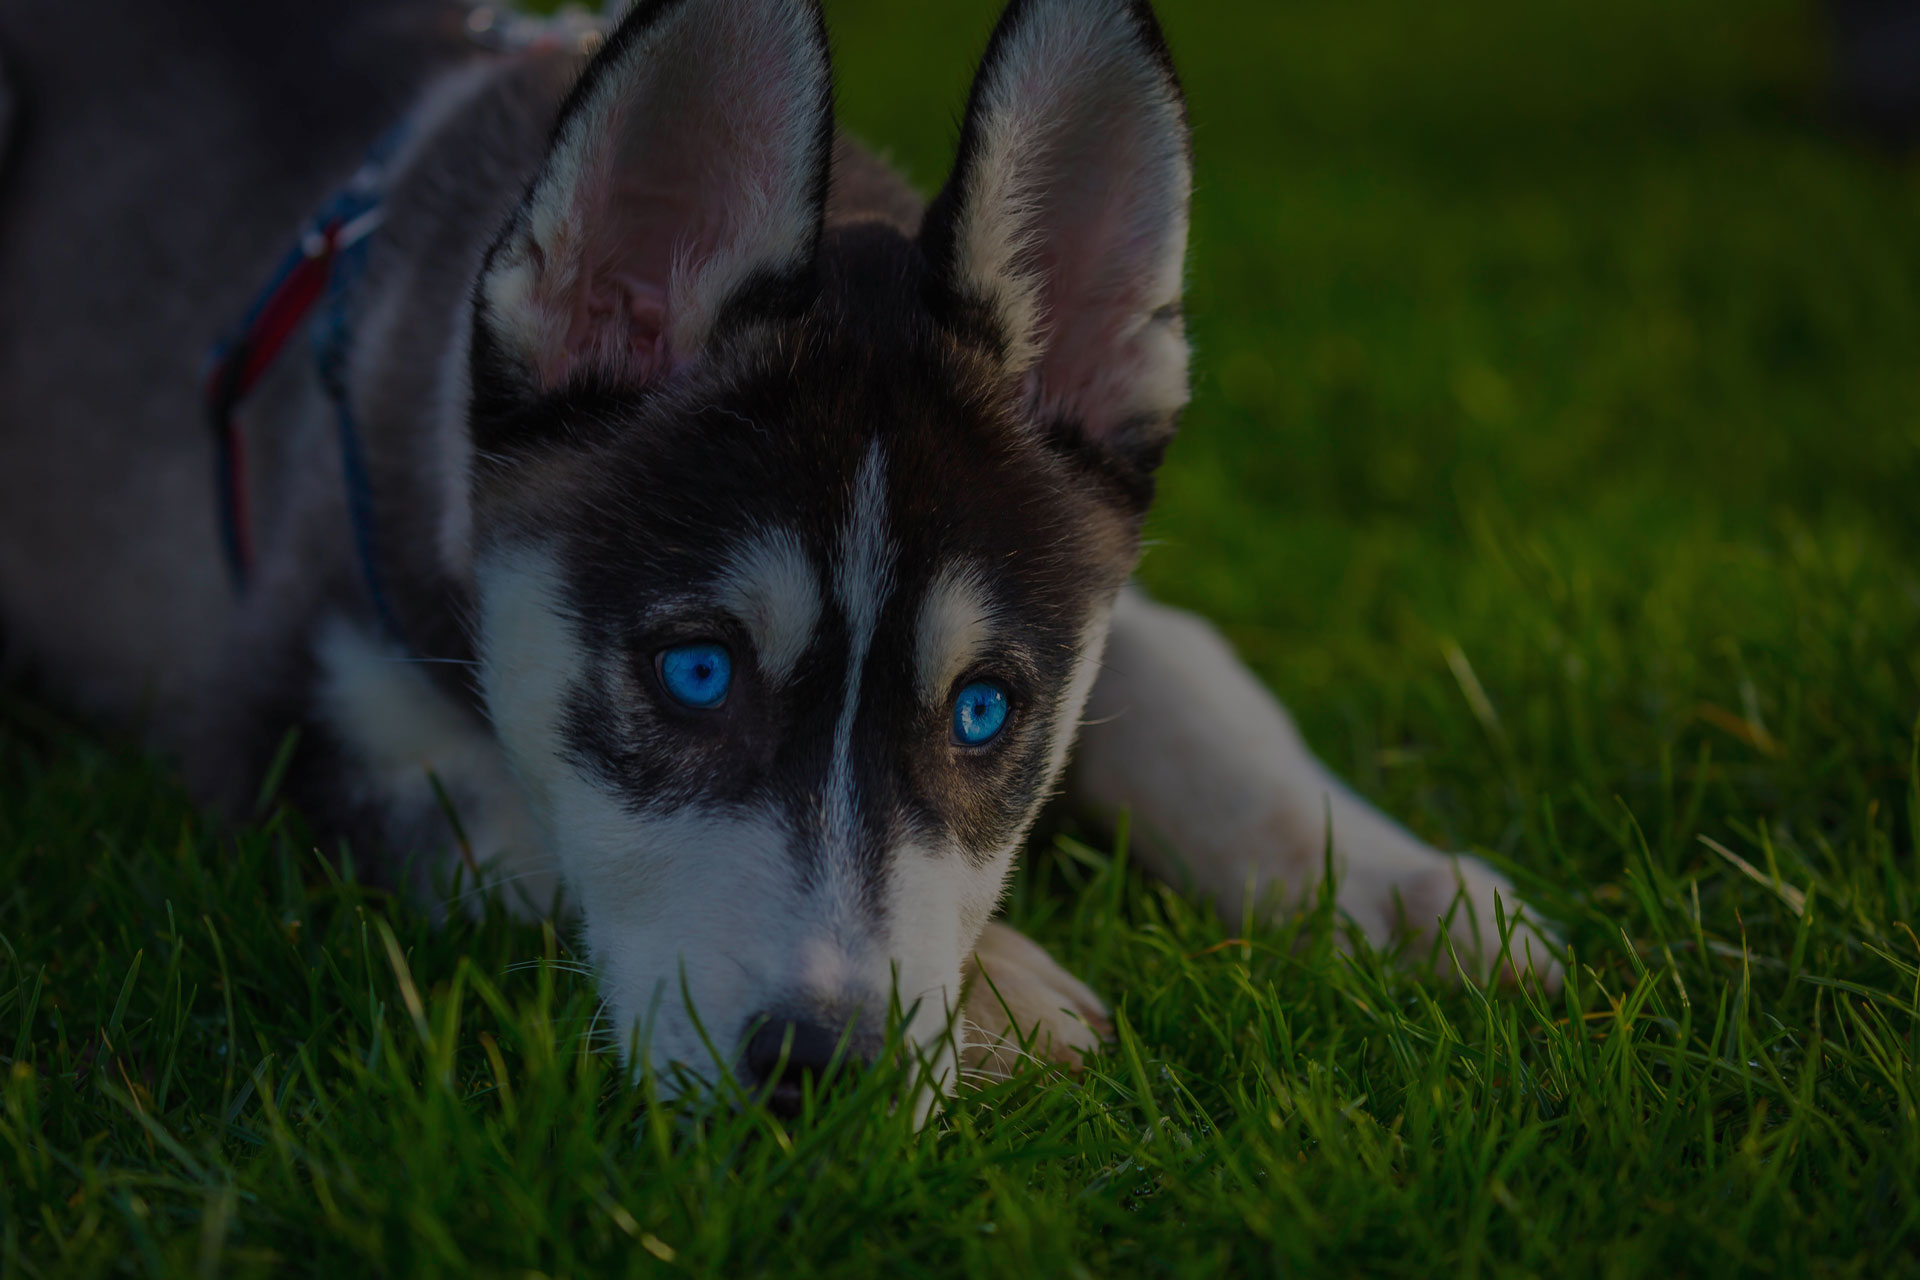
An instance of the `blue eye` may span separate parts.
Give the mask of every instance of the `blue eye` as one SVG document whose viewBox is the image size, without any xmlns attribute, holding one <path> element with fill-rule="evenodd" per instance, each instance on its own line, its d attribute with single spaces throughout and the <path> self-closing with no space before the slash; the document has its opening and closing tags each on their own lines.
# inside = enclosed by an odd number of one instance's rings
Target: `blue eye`
<svg viewBox="0 0 1920 1280">
<path fill-rule="evenodd" d="M 980 746 L 993 739 L 1003 728 L 1009 713 L 1009 699 L 1004 687 L 988 681 L 976 681 L 963 688 L 956 701 L 953 714 L 953 738 L 959 745 Z"/>
<path fill-rule="evenodd" d="M 726 697 L 731 681 L 731 659 L 725 648 L 716 643 L 702 642 L 674 647 L 661 652 L 656 661 L 659 677 L 670 696 L 683 705 L 694 709 L 709 709 L 720 705 Z"/>
</svg>

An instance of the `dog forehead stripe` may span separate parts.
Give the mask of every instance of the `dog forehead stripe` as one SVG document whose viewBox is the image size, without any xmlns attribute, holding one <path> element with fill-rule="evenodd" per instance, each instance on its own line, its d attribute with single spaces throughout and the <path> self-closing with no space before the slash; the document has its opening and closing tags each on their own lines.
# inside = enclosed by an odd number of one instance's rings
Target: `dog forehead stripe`
<svg viewBox="0 0 1920 1280">
<path fill-rule="evenodd" d="M 764 531 L 745 542 L 733 555 L 720 582 L 722 604 L 742 622 L 754 642 L 762 670 L 775 684 L 785 680 L 813 640 L 822 606 L 817 573 L 798 537 L 787 529 Z"/>
<path fill-rule="evenodd" d="M 842 703 L 835 728 L 824 809 L 826 853 L 829 863 L 853 871 L 849 864 L 858 841 L 856 826 L 857 801 L 852 773 L 851 744 L 861 696 L 862 678 L 881 611 L 892 589 L 893 550 L 887 524 L 884 456 L 877 440 L 869 446 L 854 483 L 850 511 L 841 532 L 833 583 L 835 599 L 846 619 L 848 635 L 848 663 Z M 857 886 L 848 885 L 844 901 L 857 901 Z"/>
</svg>

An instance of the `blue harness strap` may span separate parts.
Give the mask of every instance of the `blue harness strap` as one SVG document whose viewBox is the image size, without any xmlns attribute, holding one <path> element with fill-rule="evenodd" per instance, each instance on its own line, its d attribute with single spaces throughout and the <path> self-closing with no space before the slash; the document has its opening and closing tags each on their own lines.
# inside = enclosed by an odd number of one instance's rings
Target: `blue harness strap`
<svg viewBox="0 0 1920 1280">
<path fill-rule="evenodd" d="M 348 365 L 351 347 L 350 310 L 352 291 L 364 273 L 370 245 L 369 237 L 380 221 L 388 166 L 404 138 L 398 127 L 378 140 L 361 169 L 334 202 L 343 230 L 337 241 L 324 311 L 312 331 L 320 381 L 333 405 L 352 535 L 366 588 L 376 613 L 396 640 L 404 636 L 384 589 L 376 543 L 376 523 L 372 484 L 349 392 Z M 358 226 L 357 235 L 346 234 Z"/>
<path fill-rule="evenodd" d="M 320 382 L 333 407 L 354 550 L 369 599 L 381 622 L 397 640 L 404 636 L 384 588 L 377 545 L 375 496 L 348 385 L 353 292 L 364 273 L 372 233 L 381 222 L 390 166 L 407 135 L 404 121 L 372 144 L 356 174 L 314 216 L 231 335 L 214 347 L 204 385 L 209 419 L 215 433 L 221 539 L 236 589 L 245 592 L 252 574 L 253 561 L 244 436 L 237 421 L 237 408 L 270 366 L 293 331 L 320 305 L 311 333 Z"/>
</svg>

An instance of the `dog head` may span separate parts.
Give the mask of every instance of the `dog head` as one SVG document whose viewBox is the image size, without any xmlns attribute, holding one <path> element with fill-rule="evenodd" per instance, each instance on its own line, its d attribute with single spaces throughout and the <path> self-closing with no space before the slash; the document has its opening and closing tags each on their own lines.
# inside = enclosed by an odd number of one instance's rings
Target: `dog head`
<svg viewBox="0 0 1920 1280">
<path fill-rule="evenodd" d="M 872 1052 L 894 1007 L 919 1045 L 945 1044 L 965 958 L 996 905 L 1010 861 L 1061 772 L 1098 665 L 1113 597 L 1132 568 L 1154 468 L 1186 396 L 1186 349 L 1179 310 L 1190 177 L 1183 104 L 1150 9 L 1129 0 L 1017 0 L 997 28 L 970 98 L 955 171 L 915 239 L 880 221 L 826 225 L 833 133 L 827 46 L 814 0 L 655 0 L 637 5 L 594 58 L 562 111 L 544 167 L 487 257 L 473 296 L 470 420 L 478 643 L 488 710 L 575 899 L 615 1022 L 656 1065 L 764 1074 L 755 1029 L 791 1027 L 793 1060 L 822 1055 L 844 1035 L 856 1056 Z"/>
</svg>

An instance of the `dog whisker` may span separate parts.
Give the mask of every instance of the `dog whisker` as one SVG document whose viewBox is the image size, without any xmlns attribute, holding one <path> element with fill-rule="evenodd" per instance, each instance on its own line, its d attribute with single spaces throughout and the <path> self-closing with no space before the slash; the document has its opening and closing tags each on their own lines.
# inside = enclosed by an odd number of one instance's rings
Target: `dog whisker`
<svg viewBox="0 0 1920 1280">
<path fill-rule="evenodd" d="M 500 877 L 488 877 L 480 884 L 448 897 L 444 900 L 446 906 L 461 905 L 512 886 L 524 881 L 544 877 L 558 877 L 557 868 L 531 870 Z"/>
<path fill-rule="evenodd" d="M 581 963 L 567 960 L 542 958 L 538 959 L 511 963 L 505 967 L 504 972 L 514 973 L 545 968 L 591 978 L 596 976 L 590 967 Z"/>
</svg>

